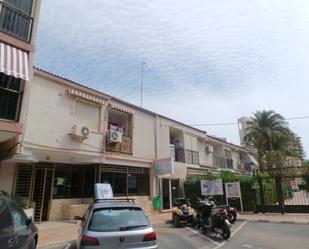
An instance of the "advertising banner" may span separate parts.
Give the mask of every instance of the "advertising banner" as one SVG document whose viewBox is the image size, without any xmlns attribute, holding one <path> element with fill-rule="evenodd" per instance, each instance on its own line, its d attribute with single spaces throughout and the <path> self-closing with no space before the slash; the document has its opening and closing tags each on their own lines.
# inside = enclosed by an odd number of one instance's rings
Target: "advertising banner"
<svg viewBox="0 0 309 249">
<path fill-rule="evenodd" d="M 223 195 L 223 190 L 222 179 L 212 179 L 210 180 L 201 180 L 201 194 L 204 195 Z"/>
</svg>

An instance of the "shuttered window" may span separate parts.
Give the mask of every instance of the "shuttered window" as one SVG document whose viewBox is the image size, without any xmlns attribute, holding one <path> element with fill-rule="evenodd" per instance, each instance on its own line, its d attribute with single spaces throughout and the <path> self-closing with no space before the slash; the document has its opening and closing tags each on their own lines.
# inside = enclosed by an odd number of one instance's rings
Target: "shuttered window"
<svg viewBox="0 0 309 249">
<path fill-rule="evenodd" d="M 75 124 L 88 127 L 91 131 L 95 131 L 97 132 L 99 131 L 100 117 L 100 106 L 83 101 L 79 100 L 76 100 L 75 107 Z"/>
</svg>

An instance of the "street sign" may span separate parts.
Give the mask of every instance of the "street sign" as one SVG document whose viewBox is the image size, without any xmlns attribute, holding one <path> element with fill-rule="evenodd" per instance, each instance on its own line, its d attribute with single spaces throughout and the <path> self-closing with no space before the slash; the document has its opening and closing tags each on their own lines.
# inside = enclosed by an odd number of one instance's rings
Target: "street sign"
<svg viewBox="0 0 309 249">
<path fill-rule="evenodd" d="M 243 211 L 242 197 L 241 195 L 240 182 L 226 182 L 225 184 L 225 188 L 226 202 L 228 206 L 229 204 L 228 199 L 231 198 L 239 198 L 240 200 L 241 211 Z"/>
<path fill-rule="evenodd" d="M 201 194 L 204 195 L 223 195 L 223 190 L 222 179 L 212 179 L 210 180 L 201 180 Z"/>
</svg>

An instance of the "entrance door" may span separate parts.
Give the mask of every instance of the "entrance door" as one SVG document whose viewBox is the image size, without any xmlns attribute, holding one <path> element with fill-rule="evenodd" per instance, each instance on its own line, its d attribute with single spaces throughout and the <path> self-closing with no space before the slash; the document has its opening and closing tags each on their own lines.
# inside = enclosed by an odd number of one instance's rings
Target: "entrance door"
<svg viewBox="0 0 309 249">
<path fill-rule="evenodd" d="M 38 166 L 35 170 L 33 197 L 32 199 L 35 203 L 35 215 L 34 220 L 37 222 L 46 221 L 48 218 L 49 202 L 51 198 L 52 181 L 53 175 L 53 168 L 43 167 Z"/>
<path fill-rule="evenodd" d="M 179 179 L 174 179 L 176 180 L 171 180 L 171 191 L 172 197 L 171 195 L 172 199 L 171 198 L 172 203 L 173 203 L 175 199 L 180 197 L 180 184 Z"/>
<path fill-rule="evenodd" d="M 163 205 L 163 209 L 169 209 L 171 208 L 170 197 L 170 179 L 162 179 L 162 197 Z"/>
</svg>

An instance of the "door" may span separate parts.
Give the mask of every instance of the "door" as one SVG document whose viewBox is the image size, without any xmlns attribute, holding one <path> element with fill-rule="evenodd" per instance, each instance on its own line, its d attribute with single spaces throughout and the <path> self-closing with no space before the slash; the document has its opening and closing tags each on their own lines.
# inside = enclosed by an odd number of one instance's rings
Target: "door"
<svg viewBox="0 0 309 249">
<path fill-rule="evenodd" d="M 169 209 L 171 208 L 170 199 L 170 179 L 162 179 L 162 195 L 163 209 Z"/>
<path fill-rule="evenodd" d="M 175 199 L 181 197 L 180 194 L 180 183 L 179 179 L 174 179 L 176 180 L 171 180 L 171 185 L 172 203 L 173 203 Z"/>
<path fill-rule="evenodd" d="M 42 167 L 38 166 L 40 167 L 36 167 L 34 177 L 34 184 L 33 197 L 32 199 L 35 203 L 35 216 L 34 218 L 36 222 L 39 222 L 48 220 L 48 216 L 49 204 L 51 198 L 51 194 L 53 177 L 53 170 L 52 168 Z"/>
</svg>

